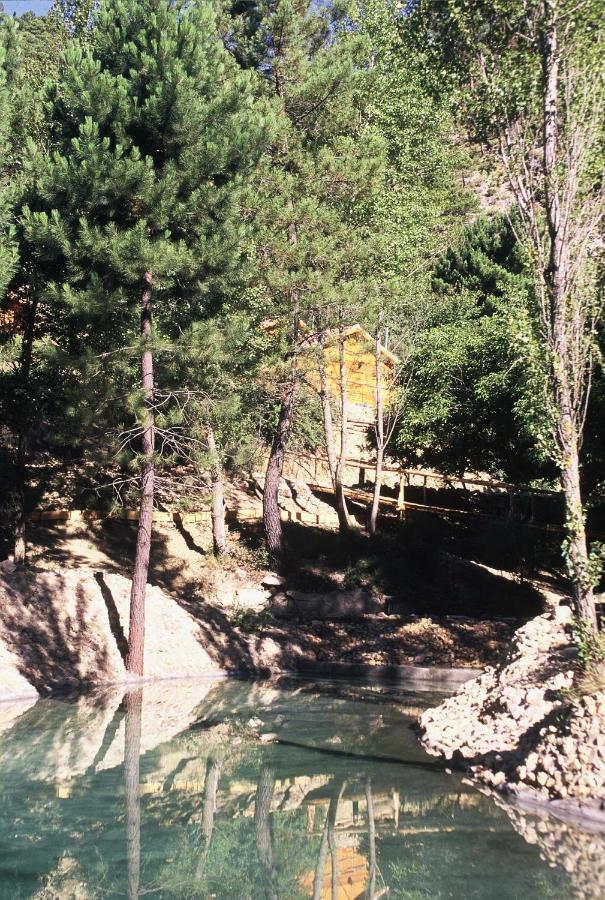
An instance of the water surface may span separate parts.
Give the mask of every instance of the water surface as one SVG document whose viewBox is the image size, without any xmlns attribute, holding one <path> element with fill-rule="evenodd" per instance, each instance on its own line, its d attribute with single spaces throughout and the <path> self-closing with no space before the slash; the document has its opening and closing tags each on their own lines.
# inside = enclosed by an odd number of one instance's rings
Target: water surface
<svg viewBox="0 0 605 900">
<path fill-rule="evenodd" d="M 0 788 L 2 804 L 0 831 L 0 897 L 75 900 L 116 897 L 217 898 L 339 898 L 555 898 L 603 896 L 592 874 L 604 845 L 600 836 L 589 836 L 550 820 L 509 811 L 447 773 L 420 749 L 412 726 L 419 712 L 436 699 L 430 695 L 354 684 L 281 679 L 277 682 L 218 681 L 162 683 L 125 694 L 120 688 L 81 698 L 41 700 L 28 708 L 0 708 Z M 568 874 L 567 845 L 573 848 L 573 872 Z M 278 740 L 263 744 L 257 735 L 274 733 Z"/>
</svg>

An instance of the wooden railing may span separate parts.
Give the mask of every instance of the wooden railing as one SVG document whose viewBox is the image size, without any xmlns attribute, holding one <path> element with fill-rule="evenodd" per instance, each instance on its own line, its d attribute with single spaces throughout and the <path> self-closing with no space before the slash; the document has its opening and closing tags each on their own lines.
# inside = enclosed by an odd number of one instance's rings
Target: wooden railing
<svg viewBox="0 0 605 900">
<path fill-rule="evenodd" d="M 523 487 L 507 482 L 482 477 L 443 475 L 430 470 L 414 469 L 387 463 L 383 467 L 383 472 L 388 476 L 396 475 L 397 497 L 381 494 L 380 501 L 381 506 L 390 507 L 402 518 L 407 510 L 419 510 L 443 515 L 448 514 L 492 518 L 501 518 L 479 510 L 457 505 L 440 505 L 430 502 L 429 491 L 447 488 L 467 492 L 471 491 L 506 498 L 506 519 L 518 516 L 521 500 L 529 501 L 523 524 L 546 531 L 563 532 L 563 522 L 537 521 L 537 499 L 553 499 L 563 514 L 563 496 L 561 491 L 539 488 Z M 289 461 L 299 465 L 313 491 L 332 492 L 327 460 L 324 456 L 305 453 L 289 454 Z M 358 486 L 348 485 L 345 492 L 348 498 L 358 503 L 368 505 L 371 501 L 371 492 L 363 487 L 366 482 L 366 475 L 375 472 L 375 460 L 348 458 L 344 470 L 358 469 Z M 422 502 L 408 499 L 408 488 L 421 489 Z"/>
</svg>

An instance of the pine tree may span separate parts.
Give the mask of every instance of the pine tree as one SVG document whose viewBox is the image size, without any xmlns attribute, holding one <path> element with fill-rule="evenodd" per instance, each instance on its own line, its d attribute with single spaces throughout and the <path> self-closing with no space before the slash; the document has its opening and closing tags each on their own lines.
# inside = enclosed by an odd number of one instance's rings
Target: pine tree
<svg viewBox="0 0 605 900">
<path fill-rule="evenodd" d="M 91 48 L 76 42 L 67 49 L 60 81 L 50 98 L 56 150 L 49 159 L 37 160 L 38 170 L 23 219 L 24 232 L 47 284 L 55 320 L 65 319 L 65 341 L 73 355 L 115 352 L 136 345 L 141 367 L 140 385 L 129 403 L 137 411 L 138 425 L 130 434 L 140 449 L 140 510 L 130 606 L 128 669 L 138 675 L 144 671 L 144 602 L 150 554 L 156 456 L 156 410 L 168 394 L 154 383 L 154 360 L 160 339 L 171 340 L 186 328 L 237 268 L 241 257 L 242 229 L 238 219 L 238 200 L 243 176 L 261 151 L 265 132 L 264 110 L 251 99 L 250 78 L 231 61 L 218 36 L 213 6 L 163 0 L 105 0 L 97 15 Z"/>
<path fill-rule="evenodd" d="M 35 92 L 25 78 L 22 62 L 19 21 L 0 13 L 0 172 L 0 354 L 0 403 L 2 408 L 1 433 L 3 460 L 9 483 L 3 502 L 4 509 L 12 520 L 15 543 L 14 561 L 18 565 L 24 561 L 24 495 L 25 423 L 28 417 L 27 390 L 32 360 L 32 315 L 19 264 L 19 250 L 17 236 L 13 223 L 13 212 L 18 203 L 21 185 L 21 167 L 24 144 L 18 139 L 22 133 L 20 114 L 25 109 L 33 110 L 35 102 L 29 103 Z M 34 133 L 35 124 L 30 122 Z"/>
<path fill-rule="evenodd" d="M 10 178 L 7 172 L 7 164 L 10 159 L 10 138 L 9 125 L 11 118 L 11 101 L 9 80 L 7 76 L 7 56 L 5 40 L 0 40 L 0 296 L 3 294 L 14 270 L 16 262 L 13 235 L 11 227 L 12 215 L 12 202 Z M 6 30 L 2 29 L 2 38 L 6 40 Z"/>
</svg>

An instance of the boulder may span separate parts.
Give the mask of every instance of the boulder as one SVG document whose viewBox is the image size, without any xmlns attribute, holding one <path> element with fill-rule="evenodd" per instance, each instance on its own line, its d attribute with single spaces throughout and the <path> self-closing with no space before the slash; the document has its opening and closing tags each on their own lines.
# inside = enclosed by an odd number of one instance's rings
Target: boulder
<svg viewBox="0 0 605 900">
<path fill-rule="evenodd" d="M 293 590 L 281 592 L 273 598 L 272 609 L 275 615 L 280 618 L 297 618 L 305 621 L 316 620 L 351 619 L 359 618 L 367 614 L 380 612 L 381 602 L 370 593 L 362 588 L 352 590 L 341 590 L 324 593 L 309 593 Z"/>
<path fill-rule="evenodd" d="M 260 588 L 248 587 L 238 588 L 235 597 L 235 607 L 241 609 L 258 610 L 266 608 L 269 598 L 267 592 Z"/>
<path fill-rule="evenodd" d="M 278 574 L 271 572 L 267 572 L 263 577 L 261 581 L 262 586 L 270 589 L 277 588 L 285 584 L 286 579 L 282 576 Z"/>
</svg>

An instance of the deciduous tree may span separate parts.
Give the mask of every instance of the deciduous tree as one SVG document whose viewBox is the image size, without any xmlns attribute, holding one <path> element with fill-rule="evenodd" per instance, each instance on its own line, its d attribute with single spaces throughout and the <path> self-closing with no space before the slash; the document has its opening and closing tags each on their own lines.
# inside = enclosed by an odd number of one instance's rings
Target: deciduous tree
<svg viewBox="0 0 605 900">
<path fill-rule="evenodd" d="M 602 310 L 603 296 L 598 280 L 605 198 L 603 152 L 605 133 L 605 82 L 602 4 L 591 0 L 530 0 L 508 0 L 487 6 L 450 0 L 442 4 L 420 3 L 417 13 L 433 46 L 445 52 L 449 65 L 461 82 L 463 107 L 473 133 L 493 149 L 508 180 L 522 222 L 518 237 L 525 243 L 536 295 L 536 316 L 540 326 L 548 374 L 543 398 L 551 419 L 553 442 L 567 513 L 565 549 L 577 615 L 597 629 L 593 591 L 594 567 L 588 551 L 580 477 L 580 450 L 595 357 L 596 324 Z"/>
</svg>

